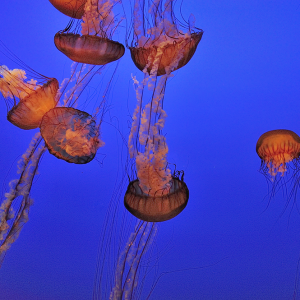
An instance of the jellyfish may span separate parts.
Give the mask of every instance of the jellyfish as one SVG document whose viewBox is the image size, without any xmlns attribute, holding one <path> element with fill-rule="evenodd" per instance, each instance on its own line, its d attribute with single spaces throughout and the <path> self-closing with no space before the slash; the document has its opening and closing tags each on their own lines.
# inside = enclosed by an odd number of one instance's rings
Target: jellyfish
<svg viewBox="0 0 300 300">
<path fill-rule="evenodd" d="M 104 145 L 104 143 L 100 138 L 100 127 L 102 119 L 97 123 L 97 116 L 99 112 L 104 110 L 105 102 L 105 96 L 98 108 L 98 112 L 92 116 L 84 111 L 76 109 L 72 106 L 77 105 L 77 101 L 80 94 L 85 87 L 85 83 L 91 80 L 95 74 L 100 73 L 101 68 L 95 68 L 95 66 L 90 66 L 84 71 L 85 66 L 74 76 L 78 63 L 73 63 L 72 68 L 75 68 L 72 71 L 73 76 L 77 77 L 75 87 L 65 94 L 65 100 L 59 105 L 63 105 L 49 110 L 43 117 L 40 126 L 40 131 L 43 138 L 50 153 L 56 157 L 70 163 L 81 164 L 86 164 L 93 160 L 96 154 L 98 149 Z"/>
<path fill-rule="evenodd" d="M 183 180 L 181 180 L 177 177 L 172 176 L 172 178 L 169 183 L 170 187 L 167 193 L 161 195 L 157 193 L 158 195 L 153 196 L 149 196 L 149 194 L 144 193 L 139 185 L 139 180 L 137 179 L 131 182 L 130 183 L 126 192 L 124 201 L 126 209 L 139 219 L 151 222 L 160 222 L 168 220 L 173 218 L 176 216 L 186 207 L 189 196 L 189 192 L 187 187 Z"/>
<path fill-rule="evenodd" d="M 45 113 L 56 106 L 56 100 L 55 102 L 56 95 L 59 85 L 57 79 L 53 78 L 48 78 L 44 76 L 39 76 L 38 80 L 32 79 L 26 81 L 26 71 L 21 69 L 15 69 L 11 70 L 6 66 L 4 65 L 0 67 L 0 91 L 5 99 L 13 99 L 13 107 L 8 111 L 7 118 L 9 122 L 22 129 L 28 130 L 31 129 L 38 128 Z M 18 104 L 16 99 L 19 99 Z"/>
<path fill-rule="evenodd" d="M 59 158 L 71 163 L 81 164 L 90 162 L 95 157 L 97 150 L 104 144 L 99 137 L 99 126 L 97 126 L 95 120 L 87 113 L 71 107 L 56 107 L 47 112 L 44 116 L 41 123 L 40 128 L 42 136 L 50 153 Z"/>
<path fill-rule="evenodd" d="M 299 157 L 300 153 L 300 138 L 297 134 L 290 130 L 281 129 L 279 130 L 275 130 L 269 131 L 260 136 L 257 142 L 256 147 L 256 151 L 258 155 L 261 159 L 261 170 L 266 173 L 266 170 L 273 179 L 280 172 L 282 177 L 287 170 L 287 163 L 292 161 L 296 162 Z"/>
<path fill-rule="evenodd" d="M 84 7 L 87 0 L 49 0 L 52 5 L 58 10 L 64 14 L 70 17 L 78 19 L 81 19 L 84 13 Z"/>
<path fill-rule="evenodd" d="M 163 107 L 163 102 L 168 78 L 173 77 L 172 72 L 186 65 L 195 52 L 203 33 L 201 29 L 195 33 L 194 18 L 190 16 L 190 22 L 186 32 L 176 24 L 176 19 L 173 12 L 173 0 L 157 0 L 152 2 L 148 8 L 143 1 L 135 0 L 134 7 L 133 42 L 134 47 L 129 47 L 134 64 L 144 73 L 144 78 L 140 83 L 134 76 L 133 79 L 136 93 L 137 105 L 132 118 L 133 119 L 128 143 L 130 157 L 135 159 L 137 174 L 137 179 L 130 182 L 124 199 L 124 204 L 128 211 L 141 220 L 152 222 L 162 222 L 175 217 L 186 207 L 189 196 L 188 189 L 182 178 L 171 174 L 167 161 L 168 148 L 165 137 L 162 132 L 167 115 Z M 142 18 L 144 10 L 149 12 L 150 17 Z M 150 99 L 148 103 L 144 104 L 147 92 Z M 153 24 L 149 24 L 147 20 L 153 20 Z"/>
<path fill-rule="evenodd" d="M 286 197 L 287 197 L 286 208 L 291 199 L 295 199 L 297 194 L 299 178 L 298 173 L 300 169 L 299 163 L 300 147 L 300 137 L 291 130 L 280 129 L 278 130 L 272 130 L 261 135 L 256 144 L 256 151 L 261 160 L 260 172 L 266 177 L 268 184 L 271 183 L 271 188 L 269 192 L 269 199 L 273 198 L 276 193 L 281 189 Z M 289 184 L 289 187 L 286 185 Z"/>
<path fill-rule="evenodd" d="M 176 21 L 177 20 L 174 14 L 174 0 L 154 0 L 149 8 L 142 0 L 135 0 L 134 7 L 133 39 L 129 47 L 132 59 L 137 68 L 142 71 L 146 68 L 148 74 L 156 72 L 157 76 L 172 72 L 186 65 L 193 56 L 201 39 L 203 34 L 203 30 L 195 27 L 195 19 L 193 15 L 190 16 L 189 21 L 186 27 L 180 28 Z M 142 18 L 147 9 L 151 18 Z M 153 24 L 149 23 L 151 19 Z M 187 32 L 183 31 L 188 28 Z"/>
<path fill-rule="evenodd" d="M 54 42 L 59 51 L 63 53 L 72 60 L 78 62 L 95 65 L 103 65 L 119 59 L 124 55 L 125 49 L 121 43 L 114 41 L 111 38 L 115 29 L 114 15 L 112 10 L 115 4 L 119 2 L 118 0 L 111 0 L 107 1 L 103 0 L 87 0 L 85 6 L 81 24 L 81 35 L 77 33 L 77 25 L 75 32 L 71 32 L 71 24 L 64 30 L 57 33 L 54 38 Z"/>
</svg>

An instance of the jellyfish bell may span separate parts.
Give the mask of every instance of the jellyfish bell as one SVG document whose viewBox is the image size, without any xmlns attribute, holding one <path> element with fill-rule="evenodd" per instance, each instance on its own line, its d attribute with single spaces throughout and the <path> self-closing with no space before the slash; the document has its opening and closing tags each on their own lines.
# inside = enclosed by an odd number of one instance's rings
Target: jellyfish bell
<svg viewBox="0 0 300 300">
<path fill-rule="evenodd" d="M 39 127 L 41 120 L 45 113 L 56 105 L 55 96 L 58 89 L 58 82 L 54 77 L 42 86 L 28 95 L 24 98 L 15 106 L 8 112 L 7 119 L 13 124 L 22 129 L 33 129 Z"/>
<path fill-rule="evenodd" d="M 101 70 L 104 66 L 98 67 L 91 65 L 84 65 L 73 62 L 71 66 L 71 74 L 70 78 L 65 78 L 61 84 L 57 98 L 61 100 L 57 107 L 53 108 L 44 115 L 40 127 L 40 132 L 45 141 L 46 146 L 51 154 L 70 163 L 81 164 L 87 163 L 94 159 L 98 148 L 102 147 L 105 143 L 100 140 L 100 128 L 105 111 L 106 103 L 106 92 L 103 96 L 98 104 L 95 112 L 93 116 L 83 111 L 73 108 L 74 106 L 78 105 L 79 98 L 96 74 L 101 74 Z M 110 79 L 107 90 L 109 90 Z"/>
<path fill-rule="evenodd" d="M 114 0 L 107 1 L 87 0 L 85 7 L 85 12 L 82 18 L 81 27 L 81 35 L 76 32 L 70 32 L 71 25 L 64 30 L 57 33 L 54 38 L 54 42 L 58 50 L 63 53 L 72 60 L 77 62 L 96 65 L 103 65 L 119 59 L 124 55 L 125 49 L 121 43 L 111 40 L 110 37 L 115 29 L 114 22 L 114 16 L 112 11 L 113 7 L 118 1 Z"/>
<path fill-rule="evenodd" d="M 85 164 L 93 160 L 99 147 L 101 147 L 104 143 L 99 138 L 98 127 L 92 116 L 87 113 L 71 107 L 56 107 L 46 113 L 43 118 L 40 127 L 41 134 L 45 141 L 46 146 L 51 154 L 70 163 L 81 164 Z"/>
<path fill-rule="evenodd" d="M 0 91 L 5 99 L 9 99 L 10 98 L 14 100 L 14 105 L 8 112 L 7 118 L 9 122 L 22 129 L 28 130 L 31 129 L 38 128 L 42 118 L 46 112 L 56 106 L 56 96 L 59 86 L 58 81 L 54 78 L 49 78 L 43 77 L 41 83 L 33 79 L 26 82 L 26 73 L 24 70 L 18 69 L 9 70 L 6 66 L 0 66 L 0 75 L 2 76 L 0 79 Z M 16 98 L 20 99 L 18 104 Z"/>
<path fill-rule="evenodd" d="M 124 204 L 127 210 L 136 217 L 141 220 L 149 222 L 160 222 L 172 219 L 173 218 L 183 211 L 187 204 L 189 196 L 189 191 L 186 185 L 183 181 L 176 177 L 172 177 L 167 190 L 163 191 L 158 191 L 152 196 L 143 192 L 143 191 L 139 185 L 139 179 L 130 182 L 125 195 L 124 200 Z"/>
<path fill-rule="evenodd" d="M 58 32 L 54 38 L 54 42 L 58 50 L 63 53 L 72 60 L 77 62 L 96 65 L 104 65 L 111 62 L 116 61 L 124 55 L 125 49 L 123 45 L 115 41 L 110 40 L 107 38 L 103 38 L 98 36 L 86 35 L 82 35 L 70 33 Z"/>
<path fill-rule="evenodd" d="M 137 68 L 143 72 L 154 73 L 158 76 L 170 73 L 186 65 L 192 58 L 203 35 L 203 30 L 195 27 L 195 19 L 193 15 L 190 16 L 189 21 L 185 27 L 177 24 L 176 18 L 174 15 L 174 0 L 153 0 L 150 5 L 146 5 L 143 0 L 135 0 L 134 8 L 133 39 L 129 47 L 132 59 Z M 140 20 L 142 16 L 147 13 L 151 14 L 145 19 L 153 21 L 144 22 Z M 184 32 L 185 29 L 189 29 L 185 33 Z"/>
<path fill-rule="evenodd" d="M 155 57 L 160 52 L 162 52 L 157 72 L 157 76 L 166 74 L 166 69 L 170 66 L 173 61 L 178 60 L 178 65 L 172 70 L 174 71 L 186 65 L 190 60 L 192 58 L 201 39 L 204 32 L 193 33 L 189 37 L 184 37 L 172 40 L 174 41 L 163 42 L 159 44 L 154 44 L 146 45 L 142 47 L 129 47 L 131 53 L 131 57 L 135 65 L 139 70 L 143 71 L 147 65 L 147 72 L 150 73 L 153 67 L 153 62 L 151 58 Z"/>
<path fill-rule="evenodd" d="M 262 170 L 267 169 L 268 172 L 273 178 L 280 172 L 283 176 L 287 169 L 287 163 L 297 160 L 300 154 L 300 138 L 297 134 L 290 130 L 281 129 L 279 130 L 275 130 L 269 131 L 260 136 L 257 142 L 256 147 L 256 151 L 258 155 L 261 159 L 262 164 L 261 168 Z"/>
<path fill-rule="evenodd" d="M 52 5 L 58 10 L 64 14 L 70 17 L 78 19 L 81 19 L 84 13 L 84 7 L 87 0 L 49 0 Z"/>
</svg>

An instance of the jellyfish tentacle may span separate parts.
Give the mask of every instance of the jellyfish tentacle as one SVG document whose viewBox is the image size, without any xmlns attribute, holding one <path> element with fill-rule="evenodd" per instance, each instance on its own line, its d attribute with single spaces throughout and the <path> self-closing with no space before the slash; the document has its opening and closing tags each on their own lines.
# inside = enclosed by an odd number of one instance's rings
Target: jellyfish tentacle
<svg viewBox="0 0 300 300">
<path fill-rule="evenodd" d="M 138 221 L 134 232 L 130 235 L 128 240 L 123 251 L 119 256 L 117 266 L 115 273 L 115 277 L 114 286 L 112 290 L 109 298 L 110 300 L 125 299 L 132 299 L 133 290 L 137 283 L 137 276 L 140 264 L 142 257 L 146 252 L 154 237 L 156 232 L 156 227 L 155 223 L 144 222 L 142 221 Z"/>
<path fill-rule="evenodd" d="M 21 160 L 19 163 L 19 172 L 22 174 L 18 180 L 12 180 L 10 183 L 10 191 L 5 194 L 5 198 L 2 202 L 0 208 L 0 258 L 4 256 L 6 251 L 10 248 L 11 244 L 18 238 L 22 227 L 28 220 L 28 215 L 30 207 L 33 203 L 33 201 L 30 197 L 30 193 L 34 177 L 37 173 L 39 162 L 43 153 L 45 152 L 46 148 L 40 135 L 38 132 L 34 137 L 28 149 L 23 155 Z M 13 212 L 12 205 L 18 197 L 21 197 L 21 203 L 16 212 Z"/>
</svg>

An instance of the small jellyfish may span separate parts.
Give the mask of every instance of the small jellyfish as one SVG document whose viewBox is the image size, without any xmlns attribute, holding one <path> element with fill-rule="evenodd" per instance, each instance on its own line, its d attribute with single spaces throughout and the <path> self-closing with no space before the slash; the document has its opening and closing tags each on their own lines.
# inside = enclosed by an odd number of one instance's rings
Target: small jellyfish
<svg viewBox="0 0 300 300">
<path fill-rule="evenodd" d="M 289 130 L 281 129 L 279 130 L 275 130 L 269 131 L 260 136 L 257 142 L 256 147 L 256 151 L 258 155 L 261 159 L 261 169 L 266 175 L 267 171 L 273 179 L 279 172 L 283 176 L 287 169 L 287 163 L 294 161 L 298 159 L 300 154 L 300 138 L 297 134 Z"/>
<path fill-rule="evenodd" d="M 81 19 L 84 13 L 84 7 L 87 0 L 49 0 L 52 5 L 58 10 L 64 14 L 70 17 L 78 19 Z"/>
<path fill-rule="evenodd" d="M 26 82 L 26 73 L 24 70 L 18 69 L 9 70 L 5 65 L 0 66 L 0 91 L 5 99 L 14 99 L 13 107 L 8 111 L 7 118 L 9 122 L 22 129 L 27 130 L 37 128 L 39 127 L 41 120 L 45 113 L 56 106 L 56 94 L 59 86 L 58 81 L 54 78 L 48 78 L 43 76 L 39 81 L 32 79 Z M 18 104 L 16 99 L 19 99 Z"/>
<path fill-rule="evenodd" d="M 70 163 L 83 164 L 90 162 L 94 158 L 99 147 L 101 147 L 104 143 L 99 138 L 99 129 L 94 119 L 87 113 L 71 107 L 56 107 L 46 113 L 43 118 L 40 126 L 41 134 L 44 139 L 49 152 L 58 158 L 66 161 Z"/>
<path fill-rule="evenodd" d="M 54 38 L 54 42 L 59 51 L 63 53 L 72 60 L 77 62 L 95 65 L 104 65 L 113 61 L 116 61 L 124 55 L 125 49 L 123 45 L 110 39 L 115 29 L 114 15 L 112 10 L 115 4 L 120 1 L 112 0 L 107 1 L 103 0 L 87 0 L 84 8 L 85 12 L 82 18 L 81 27 L 81 35 L 76 32 L 69 32 L 72 26 L 70 25 L 64 30 L 57 33 Z"/>
</svg>

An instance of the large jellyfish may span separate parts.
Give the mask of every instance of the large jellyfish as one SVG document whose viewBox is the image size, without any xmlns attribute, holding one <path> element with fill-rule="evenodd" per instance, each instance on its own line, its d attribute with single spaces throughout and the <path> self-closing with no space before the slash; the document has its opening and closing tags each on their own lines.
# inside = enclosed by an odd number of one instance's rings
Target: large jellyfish
<svg viewBox="0 0 300 300">
<path fill-rule="evenodd" d="M 68 162 L 75 163 L 88 163 L 94 158 L 99 147 L 103 146 L 103 142 L 99 139 L 99 128 L 92 116 L 85 112 L 71 107 L 56 107 L 47 112 L 43 117 L 40 128 L 42 136 L 46 143 L 49 152 L 55 156 Z"/>
<path fill-rule="evenodd" d="M 151 5 L 147 6 L 144 1 L 139 0 L 135 0 L 134 5 L 134 15 L 133 38 L 129 47 L 132 59 L 137 68 L 144 72 L 145 67 L 148 74 L 155 74 L 158 76 L 171 73 L 171 72 L 180 68 L 187 64 L 195 53 L 197 46 L 201 39 L 203 34 L 202 30 L 195 27 L 195 19 L 193 15 L 190 16 L 188 25 L 184 27 L 177 25 L 177 20 L 174 14 L 174 0 L 156 0 L 151 2 Z M 149 11 L 149 18 L 142 17 Z"/>
<path fill-rule="evenodd" d="M 166 221 L 176 216 L 184 209 L 187 204 L 189 192 L 185 183 L 177 177 L 171 175 L 171 172 L 168 166 L 166 157 L 168 152 L 168 148 L 165 137 L 162 132 L 167 114 L 163 109 L 163 103 L 166 81 L 171 75 L 163 75 L 157 84 L 152 82 L 157 80 L 147 73 L 141 85 L 135 80 L 138 103 L 133 116 L 133 121 L 129 138 L 129 151 L 131 158 L 135 159 L 138 179 L 130 182 L 124 199 L 125 207 L 134 215 L 138 218 L 145 221 L 154 222 Z M 146 83 L 150 91 L 152 90 L 153 94 L 150 102 L 143 107 L 142 98 L 144 86 Z"/>
<path fill-rule="evenodd" d="M 92 116 L 85 112 L 68 106 L 74 106 L 78 99 L 73 100 L 75 94 L 71 94 L 71 97 L 67 96 L 66 101 L 64 101 L 63 106 L 53 108 L 46 113 L 43 117 L 40 126 L 41 134 L 45 141 L 46 146 L 51 154 L 70 163 L 83 164 L 90 162 L 95 156 L 98 149 L 104 145 L 100 138 L 100 131 L 101 119 L 97 124 L 97 115 Z M 76 89 L 73 92 L 79 93 L 77 90 L 81 90 L 81 86 L 95 74 L 100 70 L 92 66 L 85 71 L 81 70 L 76 76 L 80 79 L 74 87 Z M 78 64 L 74 63 L 75 69 Z"/>
<path fill-rule="evenodd" d="M 55 98 L 59 86 L 58 81 L 54 78 L 49 78 L 35 73 L 37 79 L 31 79 L 26 82 L 26 71 L 21 69 L 16 69 L 10 70 L 4 65 L 0 67 L 0 91 L 5 99 L 13 99 L 13 107 L 8 111 L 7 118 L 11 123 L 22 129 L 33 129 L 39 127 L 41 120 L 45 113 L 56 106 L 56 102 Z"/>
<path fill-rule="evenodd" d="M 203 30 L 197 30 L 194 26 L 194 19 L 191 15 L 185 34 L 176 23 L 176 19 L 173 12 L 173 0 L 161 0 L 153 1 L 148 8 L 144 1 L 136 0 L 134 6 L 133 40 L 130 49 L 132 58 L 135 64 L 144 74 L 144 79 L 140 82 L 133 76 L 136 93 L 137 105 L 133 115 L 133 119 L 128 143 L 130 156 L 135 159 L 137 172 L 137 180 L 130 182 L 124 200 L 125 207 L 134 215 L 141 220 L 152 222 L 166 221 L 177 215 L 186 207 L 189 195 L 188 188 L 181 178 L 172 175 L 168 166 L 166 157 L 168 152 L 168 148 L 165 137 L 162 132 L 167 115 L 163 108 L 163 102 L 165 94 L 167 79 L 172 76 L 172 72 L 184 66 L 192 57 L 203 34 Z M 149 17 L 143 18 L 145 11 L 149 11 Z M 147 95 L 151 100 L 146 101 Z M 153 23 L 149 24 L 151 19 Z"/>
<path fill-rule="evenodd" d="M 105 1 L 103 0 L 87 0 L 84 10 L 81 25 L 77 25 L 74 32 L 71 32 L 72 22 L 68 25 L 66 29 L 57 33 L 54 38 L 54 43 L 58 49 L 72 60 L 78 62 L 96 65 L 103 65 L 119 59 L 124 55 L 125 49 L 123 45 L 111 39 L 112 36 L 116 27 L 114 20 L 113 7 L 120 1 L 116 0 Z M 78 32 L 78 27 L 81 27 L 81 36 Z"/>
</svg>

